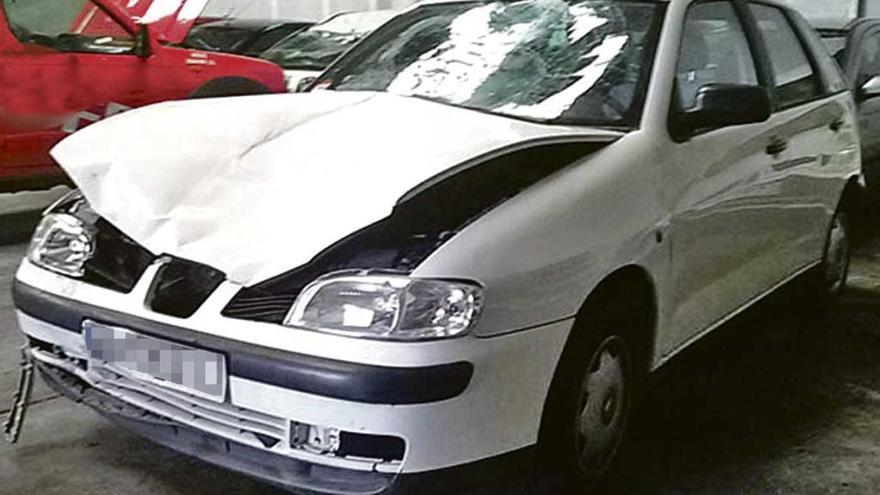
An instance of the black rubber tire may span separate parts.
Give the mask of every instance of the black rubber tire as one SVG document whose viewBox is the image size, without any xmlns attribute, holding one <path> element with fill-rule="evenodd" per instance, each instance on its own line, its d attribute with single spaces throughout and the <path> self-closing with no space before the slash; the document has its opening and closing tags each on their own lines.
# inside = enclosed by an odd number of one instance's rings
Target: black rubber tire
<svg viewBox="0 0 880 495">
<path fill-rule="evenodd" d="M 853 238 L 853 230 L 848 209 L 843 202 L 832 219 L 827 231 L 825 244 L 823 251 L 821 264 L 809 274 L 807 282 L 808 299 L 814 315 L 820 315 L 830 313 L 836 310 L 839 305 L 848 278 L 852 252 Z M 829 253 L 835 228 L 842 227 L 845 238 L 846 248 L 844 263 L 842 282 L 838 284 L 830 284 L 827 276 L 829 260 Z"/>
<path fill-rule="evenodd" d="M 529 491 L 534 495 L 600 494 L 607 490 L 609 484 L 618 474 L 620 455 L 632 417 L 646 378 L 645 356 L 635 331 L 640 317 L 619 298 L 619 303 L 602 298 L 588 304 L 579 316 L 559 363 L 546 401 L 536 459 L 536 468 Z M 577 448 L 578 436 L 574 426 L 580 413 L 581 391 L 590 364 L 602 344 L 616 336 L 628 347 L 629 361 L 626 372 L 627 378 L 623 431 L 619 439 L 615 454 L 601 473 L 588 473 L 579 465 Z"/>
<path fill-rule="evenodd" d="M 204 84 L 192 92 L 187 98 L 192 99 L 254 95 L 267 94 L 272 93 L 267 87 L 260 83 L 246 78 L 230 77 L 212 80 Z"/>
</svg>

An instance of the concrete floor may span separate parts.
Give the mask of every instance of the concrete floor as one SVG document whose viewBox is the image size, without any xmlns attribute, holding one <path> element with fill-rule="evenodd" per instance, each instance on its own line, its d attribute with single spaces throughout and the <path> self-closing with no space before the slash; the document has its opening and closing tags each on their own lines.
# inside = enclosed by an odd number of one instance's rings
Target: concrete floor
<svg viewBox="0 0 880 495">
<path fill-rule="evenodd" d="M 684 494 L 875 494 L 880 492 L 880 239 L 863 246 L 854 265 L 850 290 L 837 317 L 819 321 L 806 319 L 795 290 L 786 290 L 736 320 L 665 368 L 650 389 L 629 441 L 619 493 L 663 495 Z M 109 424 L 86 408 L 55 396 L 38 382 L 21 441 L 15 447 L 0 443 L 0 494 L 216 494 L 270 494 L 279 492 L 255 481 L 176 454 Z M 17 346 L 22 341 L 17 333 L 8 287 L 26 245 L 0 246 L 0 411 L 9 403 L 17 377 Z M 496 495 L 502 490 L 492 489 L 484 493 Z"/>
</svg>

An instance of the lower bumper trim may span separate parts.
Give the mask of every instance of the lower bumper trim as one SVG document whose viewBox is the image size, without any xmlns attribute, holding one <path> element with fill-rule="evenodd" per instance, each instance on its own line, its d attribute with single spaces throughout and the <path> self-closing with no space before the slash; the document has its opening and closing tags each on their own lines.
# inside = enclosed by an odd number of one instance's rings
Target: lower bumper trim
<svg viewBox="0 0 880 495">
<path fill-rule="evenodd" d="M 372 495 L 385 492 L 393 483 L 396 475 L 343 469 L 318 465 L 285 457 L 199 431 L 119 400 L 83 382 L 68 372 L 37 361 L 40 373 L 49 386 L 70 399 L 86 404 L 113 422 L 166 447 L 228 469 L 234 470 L 301 494 Z"/>
<path fill-rule="evenodd" d="M 179 452 L 196 457 L 215 465 L 239 472 L 302 495 L 430 495 L 467 494 L 503 486 L 520 487 L 532 475 L 534 463 L 534 446 L 525 448 L 468 464 L 423 473 L 393 474 L 359 471 L 323 466 L 281 456 L 200 431 L 120 400 L 93 387 L 67 371 L 38 361 L 37 368 L 49 386 L 69 399 L 86 404 L 114 423 Z"/>
</svg>

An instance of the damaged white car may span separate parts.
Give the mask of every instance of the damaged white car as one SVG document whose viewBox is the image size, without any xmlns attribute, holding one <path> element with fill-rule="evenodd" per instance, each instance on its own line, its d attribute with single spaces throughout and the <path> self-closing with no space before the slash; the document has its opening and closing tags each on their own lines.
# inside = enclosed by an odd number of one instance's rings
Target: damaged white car
<svg viewBox="0 0 880 495">
<path fill-rule="evenodd" d="M 817 297 L 833 300 L 845 284 L 849 260 L 849 215 L 861 188 L 859 144 L 851 95 L 817 36 L 795 12 L 771 2 L 737 0 L 522 0 L 433 2 L 411 7 L 365 39 L 320 76 L 310 93 L 165 103 L 131 111 L 86 128 L 58 145 L 52 153 L 81 190 L 49 209 L 15 278 L 14 298 L 29 357 L 53 387 L 159 443 L 298 491 L 339 494 L 450 493 L 511 462 L 525 467 L 504 474 L 530 473 L 535 486 L 595 487 L 612 471 L 637 392 L 647 375 L 702 336 L 790 279 L 807 274 Z"/>
</svg>

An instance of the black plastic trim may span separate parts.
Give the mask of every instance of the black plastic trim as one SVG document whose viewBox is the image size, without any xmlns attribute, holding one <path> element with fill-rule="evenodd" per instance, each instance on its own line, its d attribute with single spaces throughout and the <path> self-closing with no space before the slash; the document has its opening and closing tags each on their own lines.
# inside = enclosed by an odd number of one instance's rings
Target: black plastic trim
<svg viewBox="0 0 880 495">
<path fill-rule="evenodd" d="M 13 285 L 13 299 L 17 309 L 35 318 L 77 333 L 81 332 L 82 322 L 87 319 L 123 327 L 145 334 L 225 354 L 230 374 L 239 377 L 320 396 L 371 404 L 411 405 L 442 401 L 459 396 L 469 385 L 473 372 L 473 366 L 469 361 L 423 367 L 391 367 L 367 365 L 292 353 L 208 335 L 185 328 L 153 321 L 50 294 L 16 280 Z"/>
</svg>

